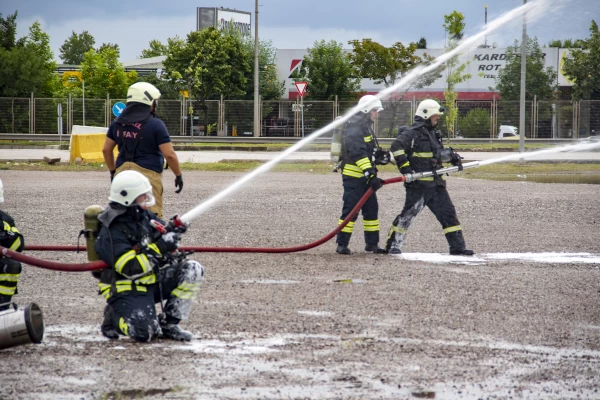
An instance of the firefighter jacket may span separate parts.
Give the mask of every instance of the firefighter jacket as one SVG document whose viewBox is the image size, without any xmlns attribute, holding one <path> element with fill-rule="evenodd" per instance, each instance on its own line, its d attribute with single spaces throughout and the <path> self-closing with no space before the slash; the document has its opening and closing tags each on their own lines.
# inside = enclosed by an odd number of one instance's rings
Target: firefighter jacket
<svg viewBox="0 0 600 400">
<path fill-rule="evenodd" d="M 12 217 L 5 213 L 0 210 L 0 223 L 2 224 L 2 228 L 0 231 L 0 246 L 18 252 L 22 252 L 24 245 L 24 241 L 23 237 L 15 226 L 15 223 Z"/>
<path fill-rule="evenodd" d="M 102 272 L 99 284 L 99 292 L 107 299 L 114 295 L 130 291 L 147 292 L 147 286 L 156 283 L 156 275 L 153 267 L 161 260 L 164 252 L 152 240 L 157 231 L 150 223 L 150 219 L 155 219 L 162 223 L 149 211 L 136 207 L 126 207 L 112 202 L 107 209 L 98 216 L 101 226 L 95 246 L 96 251 L 100 259 L 110 266 Z"/>
<path fill-rule="evenodd" d="M 344 179 L 361 178 L 365 177 L 364 172 L 369 169 L 374 168 L 372 162 L 372 158 L 376 141 L 373 130 L 373 124 L 369 117 L 369 114 L 359 113 L 349 119 L 344 128 L 343 136 L 342 157 L 342 174 Z"/>
<path fill-rule="evenodd" d="M 428 124 L 425 120 L 420 117 L 416 116 L 414 122 L 411 126 L 404 126 L 399 128 L 397 137 L 393 142 L 390 148 L 392 155 L 395 159 L 399 170 L 403 175 L 413 172 L 433 172 L 443 167 L 441 160 L 441 151 L 443 148 L 441 132 Z M 427 177 L 405 184 L 406 187 L 425 188 L 429 188 L 437 186 L 445 186 L 445 175 L 437 175 L 432 177 Z"/>
</svg>

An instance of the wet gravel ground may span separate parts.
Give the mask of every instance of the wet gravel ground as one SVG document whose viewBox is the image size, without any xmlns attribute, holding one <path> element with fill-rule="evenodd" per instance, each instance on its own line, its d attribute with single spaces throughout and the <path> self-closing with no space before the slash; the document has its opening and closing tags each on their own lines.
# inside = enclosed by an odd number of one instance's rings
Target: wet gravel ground
<svg viewBox="0 0 600 400">
<path fill-rule="evenodd" d="M 15 301 L 21 305 L 36 301 L 43 311 L 46 329 L 43 343 L 0 349 L 0 399 L 118 399 L 141 398 L 190 399 L 387 399 L 410 398 L 467 399 L 541 398 L 545 399 L 600 398 L 600 263 L 600 221 L 599 186 L 485 181 L 450 177 L 448 183 L 469 246 L 477 252 L 476 258 L 442 257 L 439 262 L 365 253 L 360 222 L 351 241 L 352 256 L 336 255 L 333 241 L 306 252 L 285 254 L 201 253 L 192 255 L 206 267 L 207 275 L 190 320 L 182 324 L 196 336 L 189 344 L 160 339 L 152 344 L 137 344 L 128 339 L 106 341 L 99 332 L 103 303 L 91 274 L 56 272 L 25 266 Z M 258 178 L 196 220 L 184 238 L 182 245 L 275 247 L 299 245 L 316 240 L 335 228 L 341 208 L 341 177 L 337 174 L 269 173 Z M 83 222 L 83 210 L 90 204 L 106 205 L 109 185 L 108 173 L 1 171 L 6 201 L 1 207 L 14 217 L 28 244 L 75 244 Z M 174 195 L 171 172 L 165 172 L 166 214 L 184 213 L 241 177 L 240 173 L 186 172 L 184 192 Z M 411 228 L 404 252 L 445 254 L 448 248 L 438 223 L 426 209 Z M 379 190 L 381 230 L 385 233 L 404 202 L 404 189 L 397 183 Z M 588 262 L 523 259 L 522 253 L 592 253 Z M 66 262 L 83 262 L 85 254 L 50 252 L 28 252 L 32 256 Z M 492 256 L 518 252 L 515 258 Z"/>
</svg>

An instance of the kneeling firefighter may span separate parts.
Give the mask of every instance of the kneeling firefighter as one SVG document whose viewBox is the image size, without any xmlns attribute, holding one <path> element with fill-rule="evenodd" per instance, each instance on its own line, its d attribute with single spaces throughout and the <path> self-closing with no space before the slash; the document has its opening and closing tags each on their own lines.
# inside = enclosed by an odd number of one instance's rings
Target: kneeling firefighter
<svg viewBox="0 0 600 400">
<path fill-rule="evenodd" d="M 185 233 L 186 227 L 174 228 L 171 220 L 167 233 L 157 222 L 155 215 L 148 210 L 154 203 L 151 184 L 147 178 L 137 171 L 127 170 L 116 175 L 111 185 L 108 208 L 98 216 L 101 226 L 94 248 L 98 256 L 110 267 L 102 271 L 99 284 L 99 292 L 107 299 L 101 331 L 104 336 L 113 339 L 118 339 L 120 333 L 140 342 L 148 342 L 160 336 L 176 340 L 192 340 L 192 334 L 178 327 L 179 322 L 188 318 L 192 304 L 204 274 L 204 268 L 196 261 L 187 259 L 186 255 L 177 251 L 181 233 Z M 155 303 L 160 302 L 162 307 L 163 298 L 166 302 L 163 311 L 165 315 L 156 316 Z"/>
<path fill-rule="evenodd" d="M 379 112 L 383 110 L 381 101 L 372 95 L 365 95 L 357 102 L 360 110 L 348 120 L 344 127 L 342 135 L 342 152 L 341 156 L 342 180 L 344 190 L 342 215 L 339 220 L 339 225 L 346 218 L 365 193 L 370 187 L 376 191 L 383 185 L 377 176 L 374 155 L 381 155 L 381 160 L 385 159 L 384 152 L 377 152 L 377 143 L 373 128 L 373 124 L 377 117 Z M 365 252 L 384 253 L 386 251 L 378 246 L 380 226 L 378 218 L 378 200 L 374 192 L 363 205 L 362 210 L 365 244 Z M 345 255 L 352 254 L 348 246 L 357 218 L 357 214 L 338 234 L 336 239 L 337 245 L 336 252 Z"/>
<path fill-rule="evenodd" d="M 405 175 L 415 172 L 434 172 L 434 177 L 425 177 L 405 184 L 406 194 L 404 207 L 400 214 L 394 220 L 387 239 L 386 248 L 390 254 L 400 254 L 402 246 L 406 238 L 408 228 L 425 206 L 429 207 L 442 226 L 444 233 L 449 244 L 450 255 L 473 255 L 474 251 L 466 249 L 461 227 L 457 217 L 455 208 L 446 189 L 445 176 L 435 174 L 436 170 L 443 168 L 443 162 L 449 162 L 462 169 L 461 157 L 451 148 L 445 149 L 443 145 L 441 132 L 436 127 L 441 116 L 445 110 L 434 100 L 428 99 L 421 102 L 418 107 L 414 118 L 414 122 L 410 127 L 404 126 L 399 128 L 397 137 L 391 146 L 391 152 L 401 173 Z"/>
</svg>

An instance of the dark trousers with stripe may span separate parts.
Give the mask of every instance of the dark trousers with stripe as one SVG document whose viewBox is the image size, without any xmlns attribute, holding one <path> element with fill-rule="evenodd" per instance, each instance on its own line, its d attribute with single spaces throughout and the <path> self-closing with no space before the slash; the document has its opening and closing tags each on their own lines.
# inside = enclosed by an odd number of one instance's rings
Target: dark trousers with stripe
<svg viewBox="0 0 600 400">
<path fill-rule="evenodd" d="M 368 245 L 375 245 L 379 243 L 379 234 L 378 203 L 376 193 L 373 193 L 367 200 L 362 207 L 363 224 L 365 229 L 364 234 L 365 243 Z M 343 176 L 343 207 L 340 221 L 345 219 L 363 196 L 369 187 L 366 182 L 366 178 L 353 178 Z M 336 242 L 341 245 L 348 246 L 358 214 L 358 212 L 345 228 L 337 234 Z"/>
<path fill-rule="evenodd" d="M 404 207 L 400 214 L 395 218 L 389 232 L 386 245 L 386 250 L 395 249 L 400 250 L 405 241 L 408 229 L 417 216 L 423 209 L 426 206 L 430 209 L 442 226 L 451 251 L 457 251 L 465 249 L 465 244 L 457 214 L 448 192 L 444 186 L 436 186 L 429 188 L 415 188 L 407 187 Z"/>
<path fill-rule="evenodd" d="M 160 285 L 150 285 L 146 286 L 147 291 L 131 291 L 123 292 L 109 298 L 108 302 L 110 309 L 112 325 L 122 334 L 130 337 L 134 340 L 140 342 L 148 342 L 156 338 L 161 330 L 154 304 L 166 299 L 164 310 L 168 323 L 177 323 L 181 320 L 187 319 L 200 282 L 204 274 L 204 269 L 197 261 L 189 260 L 181 264 L 171 265 L 161 269 L 157 278 Z"/>
<path fill-rule="evenodd" d="M 0 310 L 8 306 L 1 306 L 2 304 L 11 302 L 12 296 L 17 293 L 17 284 L 22 268 L 20 263 L 12 259 L 4 257 L 0 259 Z"/>
</svg>

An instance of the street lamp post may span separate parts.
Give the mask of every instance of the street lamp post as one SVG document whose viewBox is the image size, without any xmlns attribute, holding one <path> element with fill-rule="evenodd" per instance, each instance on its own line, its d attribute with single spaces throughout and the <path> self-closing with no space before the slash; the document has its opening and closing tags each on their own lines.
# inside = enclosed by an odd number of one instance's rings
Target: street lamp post
<svg viewBox="0 0 600 400">
<path fill-rule="evenodd" d="M 525 124 L 525 113 L 526 91 L 526 68 L 527 46 L 526 19 L 526 13 L 524 13 L 523 16 L 522 32 L 521 53 L 521 65 L 520 100 L 520 116 L 519 131 L 520 135 L 519 142 L 519 148 L 520 154 L 524 152 Z M 524 6 L 527 2 L 527 0 L 523 0 Z M 521 158 L 521 163 L 525 162 Z"/>
<path fill-rule="evenodd" d="M 260 108 L 259 85 L 259 64 L 258 60 L 259 48 L 258 25 L 258 6 L 259 8 L 258 0 L 255 0 L 255 21 L 254 54 L 254 130 L 254 136 L 256 137 L 260 136 L 261 131 L 260 114 Z"/>
</svg>

